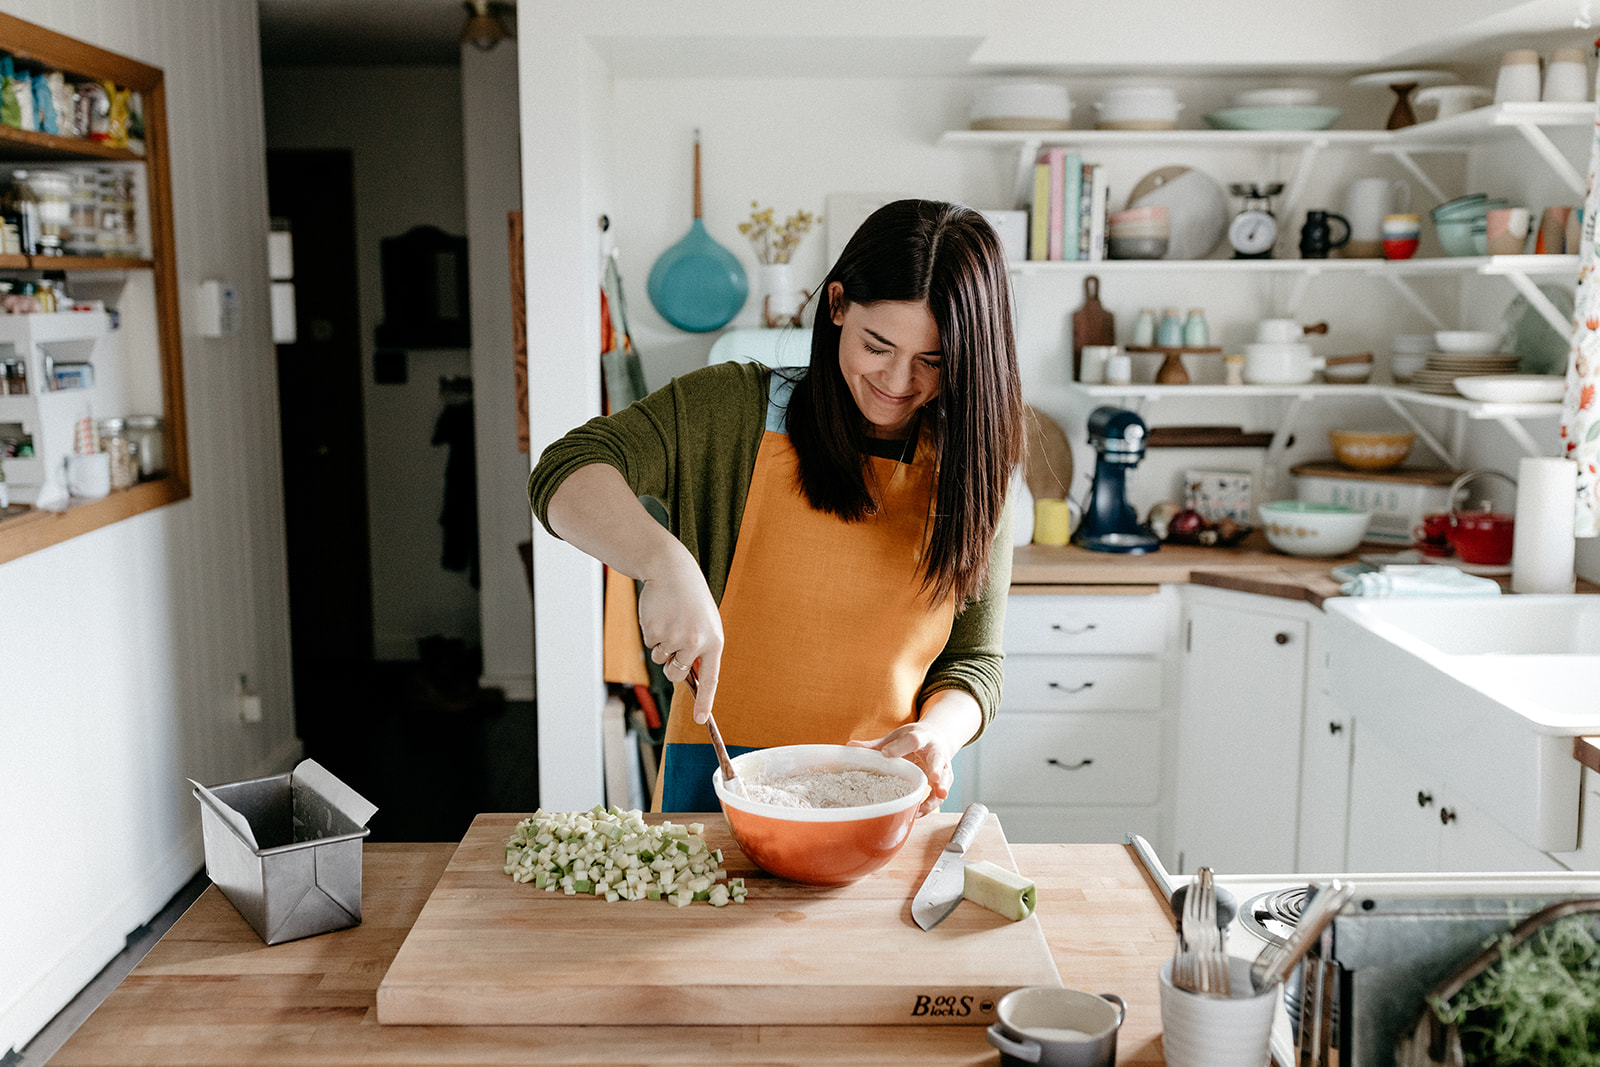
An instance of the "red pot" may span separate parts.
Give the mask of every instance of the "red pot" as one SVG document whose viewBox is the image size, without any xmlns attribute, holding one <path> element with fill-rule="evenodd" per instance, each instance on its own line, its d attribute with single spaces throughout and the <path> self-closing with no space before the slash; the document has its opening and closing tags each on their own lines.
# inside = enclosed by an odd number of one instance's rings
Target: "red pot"
<svg viewBox="0 0 1600 1067">
<path fill-rule="evenodd" d="M 1480 512 L 1453 512 L 1446 536 L 1458 556 L 1465 563 L 1487 565 L 1504 565 L 1511 562 L 1513 550 L 1514 517 L 1508 513 Z"/>
</svg>

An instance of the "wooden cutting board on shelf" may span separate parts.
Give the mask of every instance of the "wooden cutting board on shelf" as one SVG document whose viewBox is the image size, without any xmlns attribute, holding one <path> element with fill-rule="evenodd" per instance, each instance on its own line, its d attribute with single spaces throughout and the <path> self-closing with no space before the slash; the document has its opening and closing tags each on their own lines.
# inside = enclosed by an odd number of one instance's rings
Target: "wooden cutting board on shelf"
<svg viewBox="0 0 1600 1067">
<path fill-rule="evenodd" d="M 1072 316 L 1072 379 L 1076 381 L 1081 379 L 1081 350 L 1086 345 L 1115 345 L 1114 316 L 1099 302 L 1099 278 L 1090 274 L 1085 280 L 1085 302 Z"/>
<path fill-rule="evenodd" d="M 1061 427 L 1052 417 L 1029 405 L 1026 409 L 1026 454 L 1024 468 L 1024 476 L 1029 492 L 1035 500 L 1066 498 L 1072 488 L 1073 458 L 1070 442 Z"/>
<path fill-rule="evenodd" d="M 379 1023 L 447 1025 L 932 1024 L 989 1025 L 999 996 L 1017 987 L 1061 984 L 1036 914 L 1016 924 L 967 900 L 933 931 L 923 931 L 911 920 L 911 899 L 960 817 L 940 812 L 917 820 L 909 840 L 888 866 L 847 887 L 817 888 L 788 883 L 759 871 L 738 851 L 723 815 L 671 815 L 673 822 L 702 821 L 709 845 L 723 849 L 729 875 L 747 879 L 748 902 L 717 909 L 701 902 L 681 909 L 663 901 L 613 902 L 591 896 L 563 896 L 514 882 L 502 872 L 504 846 L 521 814 L 485 814 L 477 816 L 378 988 Z M 967 854 L 1015 870 L 1010 847 L 992 814 Z"/>
</svg>

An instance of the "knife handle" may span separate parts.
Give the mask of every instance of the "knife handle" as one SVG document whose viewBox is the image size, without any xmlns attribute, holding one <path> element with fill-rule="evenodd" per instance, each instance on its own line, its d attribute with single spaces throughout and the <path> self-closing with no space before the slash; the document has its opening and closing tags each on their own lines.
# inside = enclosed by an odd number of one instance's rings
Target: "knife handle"
<svg viewBox="0 0 1600 1067">
<path fill-rule="evenodd" d="M 989 814 L 988 810 L 981 802 L 974 802 L 967 807 L 945 850 L 964 854 L 981 829 Z"/>
</svg>

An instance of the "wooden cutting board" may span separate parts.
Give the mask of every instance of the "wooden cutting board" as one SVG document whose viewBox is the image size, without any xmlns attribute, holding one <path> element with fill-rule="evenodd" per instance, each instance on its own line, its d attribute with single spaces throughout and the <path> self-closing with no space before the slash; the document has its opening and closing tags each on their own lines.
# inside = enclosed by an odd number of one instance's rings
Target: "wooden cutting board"
<svg viewBox="0 0 1600 1067">
<path fill-rule="evenodd" d="M 704 822 L 707 843 L 723 849 L 730 876 L 747 878 L 748 902 L 718 909 L 702 903 L 680 908 L 658 901 L 613 902 L 590 896 L 566 896 L 515 883 L 502 872 L 503 846 L 521 815 L 485 814 L 477 816 L 379 986 L 376 1011 L 382 1024 L 611 1024 L 650 1025 L 695 1024 L 990 1024 L 998 998 L 1015 987 L 1061 984 L 1036 914 L 1016 924 L 966 900 L 935 930 L 923 932 L 911 919 L 912 895 L 953 831 L 960 814 L 935 813 L 917 821 L 910 839 L 888 866 L 847 887 L 817 888 L 788 883 L 759 871 L 738 851 L 721 813 L 671 818 Z M 998 821 L 991 815 L 967 855 L 1017 869 Z"/>
<path fill-rule="evenodd" d="M 1073 457 L 1070 443 L 1064 431 L 1052 417 L 1029 405 L 1026 409 L 1026 453 L 1024 476 L 1030 493 L 1034 499 L 1064 499 L 1072 489 Z"/>
<path fill-rule="evenodd" d="M 1072 315 L 1072 378 L 1075 382 L 1081 379 L 1081 352 L 1084 345 L 1115 345 L 1114 320 L 1112 314 L 1103 307 L 1098 298 L 1099 278 L 1090 274 L 1085 280 L 1085 303 Z"/>
</svg>

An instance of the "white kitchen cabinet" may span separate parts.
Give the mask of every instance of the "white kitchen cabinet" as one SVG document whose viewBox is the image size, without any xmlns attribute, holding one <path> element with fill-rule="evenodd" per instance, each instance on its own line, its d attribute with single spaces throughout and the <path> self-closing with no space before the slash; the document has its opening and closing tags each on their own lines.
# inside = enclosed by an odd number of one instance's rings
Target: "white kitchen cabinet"
<svg viewBox="0 0 1600 1067">
<path fill-rule="evenodd" d="M 1350 786 L 1348 869 L 1353 872 L 1527 871 L 1563 869 L 1555 859 L 1520 840 L 1481 809 L 1454 797 L 1433 778 L 1391 747 L 1369 725 L 1355 740 Z"/>
<path fill-rule="evenodd" d="M 1325 628 L 1320 613 L 1313 613 L 1308 636 L 1306 699 L 1302 731 L 1296 854 L 1297 870 L 1308 874 L 1345 871 L 1352 745 L 1356 727 L 1354 715 L 1338 704 L 1329 693 L 1328 658 L 1324 642 Z"/>
<path fill-rule="evenodd" d="M 1300 784 L 1300 741 L 1306 677 L 1310 608 L 1296 602 L 1192 586 L 1187 588 L 1181 662 L 1172 870 L 1185 873 L 1207 865 L 1222 873 L 1271 873 L 1295 870 L 1296 806 Z"/>
<path fill-rule="evenodd" d="M 1585 767 L 1582 777 L 1582 802 L 1578 848 L 1573 851 L 1552 854 L 1555 859 L 1568 869 L 1583 871 L 1600 870 L 1600 775 Z"/>
<path fill-rule="evenodd" d="M 979 799 L 998 815 L 1010 841 L 1121 842 L 1129 831 L 1159 842 L 1165 829 L 1163 774 L 1168 727 L 1165 707 L 1167 656 L 1173 625 L 1175 595 L 1167 588 L 1134 596 L 1022 591 L 1022 586 L 1007 601 L 1005 691 L 994 723 L 957 764 L 959 804 Z"/>
</svg>

